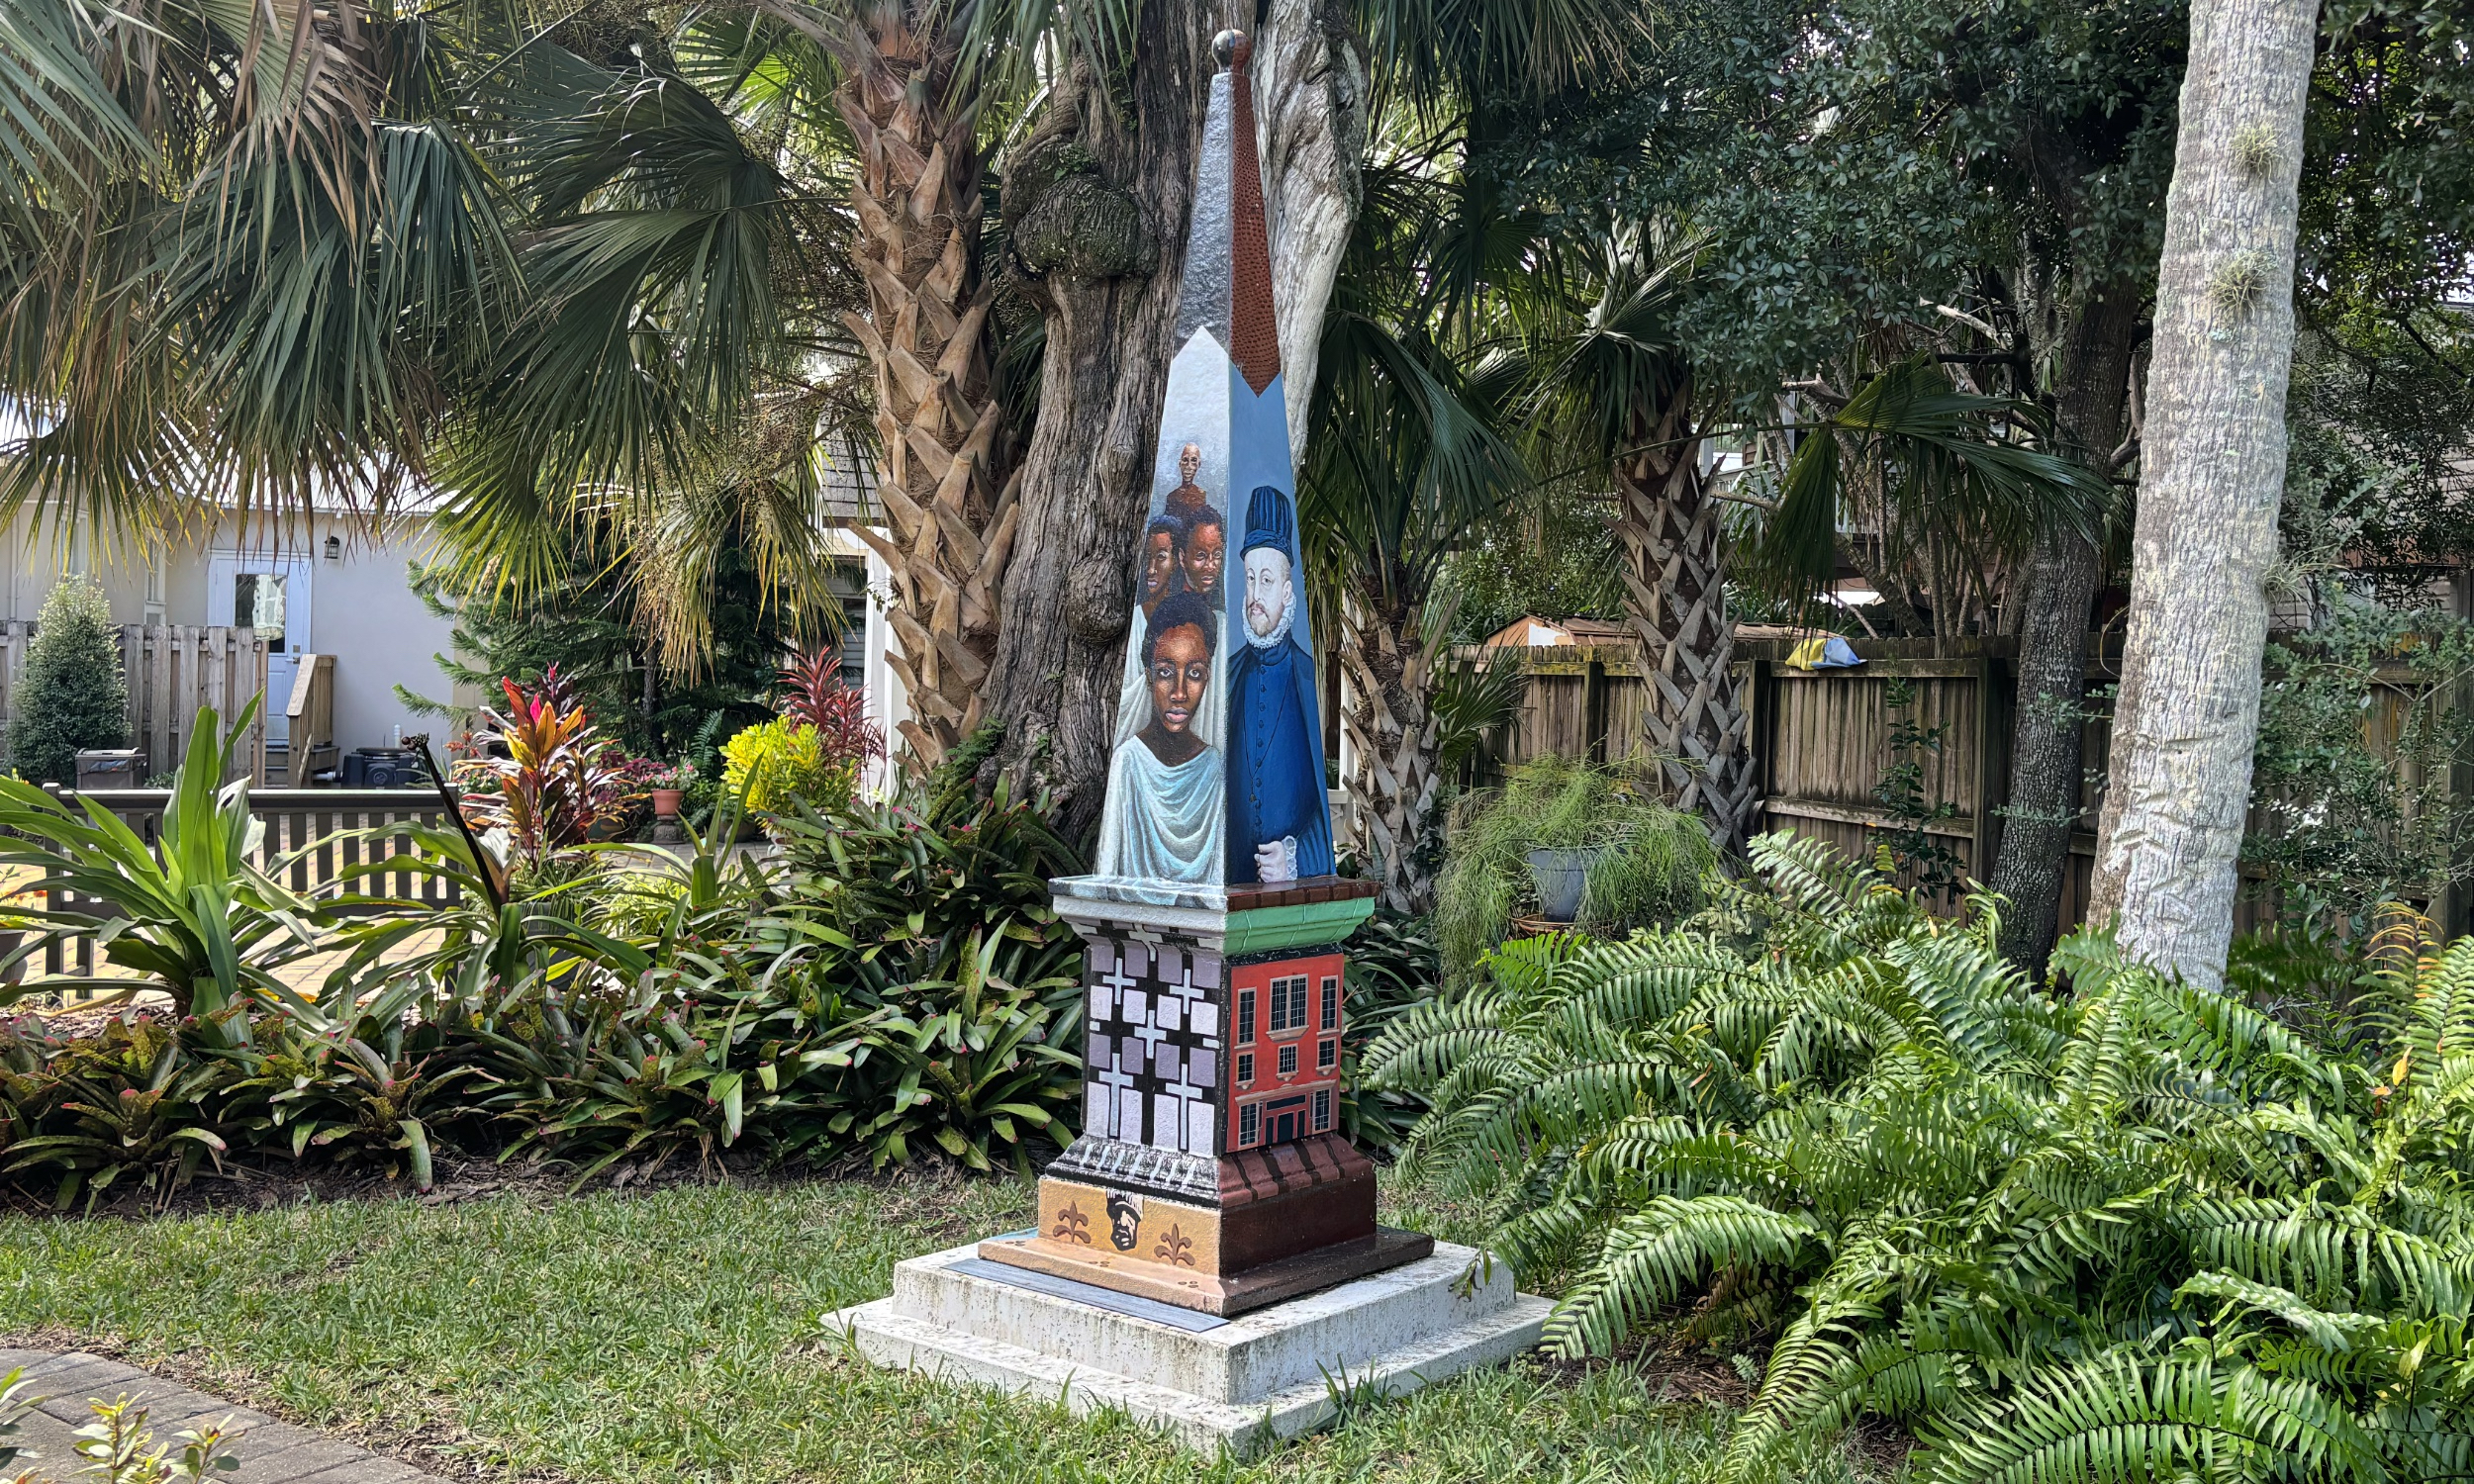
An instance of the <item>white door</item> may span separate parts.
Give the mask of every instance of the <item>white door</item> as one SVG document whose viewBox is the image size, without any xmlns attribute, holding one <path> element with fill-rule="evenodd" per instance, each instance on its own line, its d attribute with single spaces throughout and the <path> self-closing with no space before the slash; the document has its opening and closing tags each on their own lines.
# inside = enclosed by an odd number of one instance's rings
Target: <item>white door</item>
<svg viewBox="0 0 2474 1484">
<path fill-rule="evenodd" d="M 252 626 L 268 643 L 267 693 L 261 707 L 269 745 L 288 742 L 287 705 L 293 689 L 301 653 L 311 652 L 311 564 L 306 558 L 217 552 L 210 557 L 207 625 Z"/>
</svg>

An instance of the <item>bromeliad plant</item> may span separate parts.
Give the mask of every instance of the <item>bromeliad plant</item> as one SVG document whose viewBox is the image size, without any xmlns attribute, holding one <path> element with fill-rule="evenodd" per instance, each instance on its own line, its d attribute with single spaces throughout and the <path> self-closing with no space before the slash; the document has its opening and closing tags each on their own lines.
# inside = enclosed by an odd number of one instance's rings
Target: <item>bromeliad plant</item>
<svg viewBox="0 0 2474 1484">
<path fill-rule="evenodd" d="M 1369 1073 L 1433 1100 L 1409 1147 L 1406 1171 L 1491 1203 L 1495 1249 L 1525 1273 L 1570 1277 L 1547 1337 L 1564 1353 L 1606 1351 L 1647 1324 L 1677 1324 L 1686 1339 L 1769 1345 L 1764 1379 L 1732 1439 L 1726 1475 L 1750 1478 L 1782 1440 L 1880 1414 L 1914 1430 L 1918 1480 L 2391 1480 L 2462 1477 L 2474 1455 L 2474 940 L 2385 964 L 2343 1042 L 2316 1043 L 2235 998 L 2125 965 L 2101 937 L 2065 943 L 2066 998 L 2039 989 L 1994 953 L 1997 902 L 1978 896 L 1961 924 L 1815 844 L 1771 836 L 1753 845 L 1759 883 L 1726 886 L 1700 923 L 1612 945 L 1565 935 L 1505 945 L 1464 997 L 1410 1011 L 1369 1055 Z"/>
<path fill-rule="evenodd" d="M 894 804 L 855 802 L 836 817 L 781 819 L 777 834 L 793 872 L 789 889 L 845 948 L 845 971 L 888 1015 L 866 1029 L 874 1057 L 857 1070 L 872 1088 L 848 1128 L 879 1164 L 906 1159 L 924 1140 L 973 1167 L 988 1168 L 1000 1155 L 1020 1164 L 1030 1136 L 1069 1139 L 1064 1121 L 1078 1099 L 1082 1002 L 1079 939 L 1050 909 L 1047 880 L 1076 870 L 1074 855 L 1033 802 L 1014 800 L 1005 782 L 985 801 L 960 785 L 974 764 L 976 744 Z"/>
<path fill-rule="evenodd" d="M 110 963 L 142 975 L 137 987 L 163 990 L 178 1017 L 194 1017 L 207 1046 L 240 1046 L 249 1042 L 249 1009 L 290 996 L 279 971 L 320 949 L 321 906 L 280 884 L 289 857 L 260 866 L 264 827 L 247 809 L 247 778 L 224 782 L 235 746 L 249 724 L 258 701 L 251 699 L 228 731 L 211 708 L 202 710 L 161 819 L 159 844 L 149 847 L 125 821 L 88 799 L 65 800 L 14 778 L 0 779 L 0 865 L 34 868 L 45 875 L 25 891 L 65 892 L 99 906 L 17 911 L 51 930 L 92 936 Z M 134 988 L 129 978 L 44 979 L 41 987 L 117 994 Z M 21 984 L 0 986 L 0 1004 L 31 991 Z"/>
<path fill-rule="evenodd" d="M 61 1210 L 84 1198 L 89 1205 L 117 1187 L 141 1190 L 160 1201 L 228 1145 L 221 1101 L 237 1076 L 230 1065 L 189 1045 L 174 1027 L 143 1015 L 108 1024 L 95 1036 L 70 1040 L 51 1035 L 36 1021 L 0 1026 L 0 1176 L 40 1184 Z"/>
</svg>

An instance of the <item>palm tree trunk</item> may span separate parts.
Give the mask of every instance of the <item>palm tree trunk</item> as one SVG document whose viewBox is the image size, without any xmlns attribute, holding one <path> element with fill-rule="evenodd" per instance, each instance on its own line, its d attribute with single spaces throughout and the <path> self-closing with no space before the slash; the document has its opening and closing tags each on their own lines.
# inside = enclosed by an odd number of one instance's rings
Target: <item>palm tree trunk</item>
<svg viewBox="0 0 2474 1484">
<path fill-rule="evenodd" d="M 1670 801 L 1677 809 L 1700 814 L 1722 856 L 1740 852 L 1753 816 L 1755 784 L 1748 734 L 1749 723 L 1731 668 L 1733 635 L 1725 599 L 1726 544 L 1720 501 L 1710 498 L 1689 420 L 1688 394 L 1681 394 L 1645 420 L 1638 451 L 1618 460 L 1616 533 L 1623 546 L 1626 616 L 1640 649 L 1649 693 L 1645 713 L 1648 746 L 1658 761 Z"/>
<path fill-rule="evenodd" d="M 889 664 L 907 692 L 910 716 L 898 724 L 913 769 L 931 768 L 982 719 L 980 691 L 996 653 L 1001 594 L 1020 519 L 1016 479 L 1004 478 L 1010 451 L 999 406 L 990 394 L 989 302 L 978 259 L 981 167 L 969 109 L 950 95 L 955 52 L 924 1 L 861 9 L 860 28 L 874 48 L 857 56 L 835 100 L 857 142 L 855 257 L 869 285 L 870 313 L 845 320 L 865 347 L 875 374 L 880 469 L 875 498 L 886 531 L 858 530 L 892 571 Z"/>
<path fill-rule="evenodd" d="M 2124 952 L 2211 986 L 2221 981 L 2228 952 L 2258 716 L 2267 606 L 2262 581 L 2277 552 L 2277 522 L 2286 458 L 2284 412 L 2294 329 L 2292 297 L 2304 117 L 2319 11 L 2309 0 L 2195 0 L 2160 268 L 2130 615 L 2091 908 L 2092 921 L 2115 923 Z"/>
<path fill-rule="evenodd" d="M 1432 832 L 1440 779 L 1437 758 L 1439 718 L 1433 708 L 1435 665 L 1451 627 L 1421 604 L 1352 593 L 1341 605 L 1338 653 L 1348 689 L 1340 719 L 1349 743 L 1351 767 L 1346 785 L 1382 885 L 1381 904 L 1404 912 L 1423 913 L 1432 910 L 1439 851 Z"/>
<path fill-rule="evenodd" d="M 1987 882 L 2010 902 L 2002 918 L 2001 952 L 2040 977 L 2057 935 L 2069 843 L 2081 811 L 2086 633 L 2101 575 L 2101 556 L 2092 537 L 2058 525 L 2041 531 L 2030 556 L 2018 620 L 2017 694 L 2008 801 Z M 2128 377 L 2139 330 L 2140 294 L 2129 285 L 2116 285 L 2084 297 L 2067 311 L 2065 331 L 2055 350 L 2058 429 L 2067 454 L 2105 470 L 2126 421 Z"/>
</svg>

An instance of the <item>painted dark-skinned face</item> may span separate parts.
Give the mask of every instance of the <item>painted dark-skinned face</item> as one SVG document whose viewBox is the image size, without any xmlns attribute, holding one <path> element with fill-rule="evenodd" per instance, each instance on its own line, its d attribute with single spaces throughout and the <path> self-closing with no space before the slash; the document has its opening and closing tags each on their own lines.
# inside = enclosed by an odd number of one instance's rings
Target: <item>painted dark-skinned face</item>
<svg viewBox="0 0 2474 1484">
<path fill-rule="evenodd" d="M 1174 538 L 1170 532 L 1163 530 L 1151 534 L 1146 541 L 1143 581 L 1143 601 L 1147 603 L 1154 603 L 1167 595 L 1178 570 Z"/>
<path fill-rule="evenodd" d="M 1210 647 L 1201 630 L 1189 622 L 1162 634 L 1155 640 L 1148 675 L 1154 716 L 1165 730 L 1174 735 L 1184 735 L 1190 726 L 1194 712 L 1210 677 Z"/>
<path fill-rule="evenodd" d="M 1189 536 L 1184 550 L 1183 567 L 1187 591 L 1207 595 L 1216 590 L 1225 560 L 1225 534 L 1219 525 L 1205 523 L 1197 526 Z"/>
</svg>

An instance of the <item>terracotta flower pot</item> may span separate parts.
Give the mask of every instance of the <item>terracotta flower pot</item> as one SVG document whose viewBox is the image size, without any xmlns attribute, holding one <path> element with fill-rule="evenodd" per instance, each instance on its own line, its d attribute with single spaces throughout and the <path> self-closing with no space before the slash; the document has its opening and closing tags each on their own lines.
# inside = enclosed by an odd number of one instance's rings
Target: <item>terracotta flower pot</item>
<svg viewBox="0 0 2474 1484">
<path fill-rule="evenodd" d="M 655 788 L 650 790 L 654 814 L 660 818 L 677 818 L 682 806 L 684 790 L 679 788 Z"/>
</svg>

